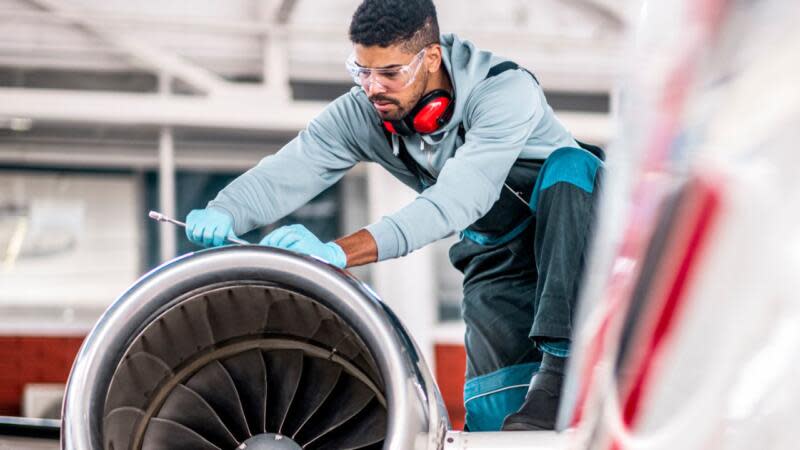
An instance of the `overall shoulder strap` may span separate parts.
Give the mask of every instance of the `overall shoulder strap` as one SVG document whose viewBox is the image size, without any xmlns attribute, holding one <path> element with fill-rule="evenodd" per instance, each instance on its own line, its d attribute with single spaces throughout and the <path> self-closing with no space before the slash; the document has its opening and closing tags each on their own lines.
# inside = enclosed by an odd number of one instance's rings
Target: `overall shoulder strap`
<svg viewBox="0 0 800 450">
<path fill-rule="evenodd" d="M 516 63 L 512 61 L 505 61 L 495 65 L 491 67 L 485 78 L 486 79 L 496 76 L 506 71 L 511 70 L 521 69 L 528 73 L 534 80 L 538 84 L 540 84 L 537 77 L 533 73 L 526 69 L 521 67 Z"/>
<path fill-rule="evenodd" d="M 521 68 L 518 64 L 512 61 L 505 61 L 492 66 L 489 70 L 485 78 L 483 79 L 488 79 L 498 75 L 509 70 L 515 70 Z M 459 137 L 463 140 L 465 139 L 466 131 L 462 122 L 459 126 L 457 133 Z M 539 82 L 535 75 L 531 72 L 524 68 L 521 69 L 524 70 L 532 77 L 537 84 L 539 84 Z"/>
</svg>

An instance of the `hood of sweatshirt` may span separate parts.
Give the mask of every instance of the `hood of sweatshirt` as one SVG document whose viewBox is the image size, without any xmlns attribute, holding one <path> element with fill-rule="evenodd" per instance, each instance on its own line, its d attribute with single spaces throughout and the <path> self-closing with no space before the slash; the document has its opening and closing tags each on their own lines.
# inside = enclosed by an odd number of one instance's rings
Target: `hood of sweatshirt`
<svg viewBox="0 0 800 450">
<path fill-rule="evenodd" d="M 458 127 L 462 120 L 465 106 L 470 94 L 477 84 L 484 80 L 492 66 L 502 61 L 490 52 L 478 49 L 469 41 L 459 39 L 455 34 L 443 34 L 440 39 L 443 62 L 452 82 L 455 98 L 455 104 L 452 117 L 444 127 L 431 135 L 435 136 L 445 134 Z"/>
</svg>

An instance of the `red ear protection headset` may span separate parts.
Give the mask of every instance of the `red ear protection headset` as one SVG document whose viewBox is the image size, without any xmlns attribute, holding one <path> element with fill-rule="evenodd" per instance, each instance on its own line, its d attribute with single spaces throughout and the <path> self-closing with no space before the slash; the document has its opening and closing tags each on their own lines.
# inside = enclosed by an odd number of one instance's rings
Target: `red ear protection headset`
<svg viewBox="0 0 800 450">
<path fill-rule="evenodd" d="M 438 89 L 430 92 L 422 97 L 411 111 L 404 118 L 397 120 L 388 120 L 383 122 L 385 128 L 393 134 L 404 136 L 409 136 L 416 133 L 425 134 L 433 133 L 446 123 L 450 118 L 454 104 L 452 96 L 448 91 L 442 89 Z"/>
</svg>

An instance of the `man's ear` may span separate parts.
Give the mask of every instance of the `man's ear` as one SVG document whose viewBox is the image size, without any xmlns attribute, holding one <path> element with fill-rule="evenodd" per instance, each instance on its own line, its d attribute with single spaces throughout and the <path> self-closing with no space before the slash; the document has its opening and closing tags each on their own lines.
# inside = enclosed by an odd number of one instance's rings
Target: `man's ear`
<svg viewBox="0 0 800 450">
<path fill-rule="evenodd" d="M 442 50 L 440 44 L 432 44 L 428 49 L 425 54 L 425 58 L 427 59 L 427 64 L 428 72 L 433 73 L 439 70 L 442 63 Z"/>
</svg>

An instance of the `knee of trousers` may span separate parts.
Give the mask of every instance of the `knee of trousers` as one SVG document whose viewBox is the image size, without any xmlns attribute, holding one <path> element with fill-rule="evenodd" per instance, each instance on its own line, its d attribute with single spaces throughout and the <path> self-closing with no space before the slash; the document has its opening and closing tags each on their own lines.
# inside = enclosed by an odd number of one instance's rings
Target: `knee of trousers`
<svg viewBox="0 0 800 450">
<path fill-rule="evenodd" d="M 603 162 L 589 151 L 579 148 L 565 147 L 556 150 L 548 157 L 542 167 L 531 197 L 531 207 L 535 209 L 539 193 L 559 183 L 568 183 L 588 193 L 593 193 L 595 185 L 595 180 L 603 166 Z"/>
<path fill-rule="evenodd" d="M 527 363 L 502 368 L 494 372 L 467 380 L 464 389 L 464 401 L 466 413 L 466 426 L 471 431 L 499 431 L 506 416 L 513 413 L 517 412 L 523 403 L 533 374 L 539 369 L 539 363 Z"/>
</svg>

